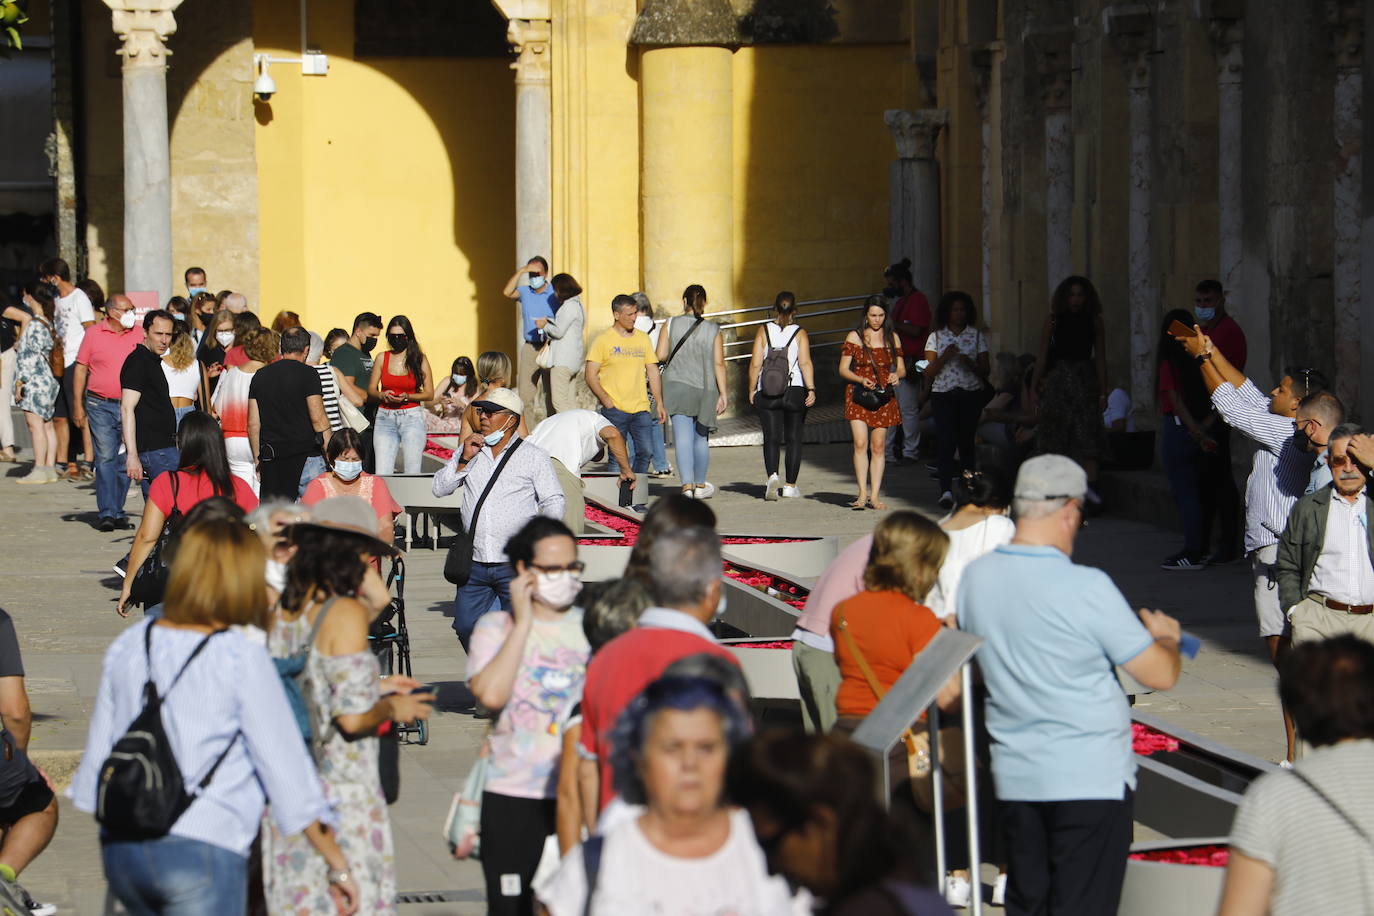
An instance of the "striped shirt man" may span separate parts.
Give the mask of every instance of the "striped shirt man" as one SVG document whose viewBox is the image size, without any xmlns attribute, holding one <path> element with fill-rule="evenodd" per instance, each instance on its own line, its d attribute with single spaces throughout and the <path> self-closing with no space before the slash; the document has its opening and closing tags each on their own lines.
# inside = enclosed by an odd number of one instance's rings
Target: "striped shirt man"
<svg viewBox="0 0 1374 916">
<path fill-rule="evenodd" d="M 332 430 L 336 432 L 344 428 L 339 406 L 340 394 L 336 380 L 333 374 L 333 367 L 329 365 L 319 365 L 314 367 L 320 378 L 321 385 L 323 406 Z"/>
</svg>

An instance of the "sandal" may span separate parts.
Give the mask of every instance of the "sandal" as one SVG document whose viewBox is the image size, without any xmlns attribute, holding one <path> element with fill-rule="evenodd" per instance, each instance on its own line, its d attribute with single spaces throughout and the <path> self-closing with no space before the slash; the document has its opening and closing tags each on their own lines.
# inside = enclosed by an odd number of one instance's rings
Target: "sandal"
<svg viewBox="0 0 1374 916">
<path fill-rule="evenodd" d="M 16 454 L 12 448 L 6 447 L 8 448 L 0 449 L 0 462 L 13 463 L 17 462 L 19 460 Z"/>
<path fill-rule="evenodd" d="M 868 508 L 879 511 L 883 511 L 888 508 L 886 504 L 880 500 L 876 500 L 869 503 Z"/>
<path fill-rule="evenodd" d="M 863 510 L 869 507 L 867 498 L 857 498 L 847 504 L 849 509 L 856 510 Z"/>
</svg>

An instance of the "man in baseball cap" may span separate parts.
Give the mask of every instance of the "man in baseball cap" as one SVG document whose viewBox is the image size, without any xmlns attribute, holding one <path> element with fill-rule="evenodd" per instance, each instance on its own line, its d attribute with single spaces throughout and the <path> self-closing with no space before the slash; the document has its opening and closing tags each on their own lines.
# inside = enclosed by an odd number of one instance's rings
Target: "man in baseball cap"
<svg viewBox="0 0 1374 916">
<path fill-rule="evenodd" d="M 1049 454 L 1027 460 L 1017 474 L 1013 502 L 1016 530 L 1013 540 L 967 566 L 956 599 L 959 627 L 984 639 L 977 656 L 988 690 L 985 719 L 992 738 L 992 772 L 1008 835 L 1009 912 L 1047 912 L 1088 913 L 1116 913 L 1132 834 L 1132 798 L 1136 782 L 1128 702 L 1113 669 L 1120 665 L 1144 686 L 1163 691 L 1173 687 L 1180 670 L 1178 622 L 1159 611 L 1134 611 L 1103 571 L 1073 563 L 1071 556 L 1089 492 L 1085 470 L 1065 456 Z"/>
</svg>

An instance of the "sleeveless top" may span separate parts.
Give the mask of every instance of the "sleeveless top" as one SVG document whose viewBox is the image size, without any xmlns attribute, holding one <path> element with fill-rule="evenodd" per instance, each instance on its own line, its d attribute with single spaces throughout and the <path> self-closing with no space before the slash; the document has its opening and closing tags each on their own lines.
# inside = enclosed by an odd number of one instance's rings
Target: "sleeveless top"
<svg viewBox="0 0 1374 916">
<path fill-rule="evenodd" d="M 789 369 L 789 386 L 803 387 L 804 382 L 799 363 L 799 345 L 797 339 L 800 334 L 800 326 L 794 323 L 785 328 L 770 319 L 764 326 L 767 350 L 778 348 L 787 342 L 787 357 Z M 755 392 L 760 390 L 762 382 L 761 371 L 755 387 Z"/>
<path fill-rule="evenodd" d="M 340 431 L 343 427 L 339 404 L 339 400 L 341 396 L 336 380 L 333 374 L 333 367 L 329 365 L 320 365 L 313 367 L 319 376 L 321 384 L 323 406 L 333 431 Z"/>
<path fill-rule="evenodd" d="M 246 373 L 236 366 L 221 374 L 211 400 L 215 411 L 219 416 L 223 433 L 226 438 L 247 438 L 248 395 L 253 373 Z"/>
<path fill-rule="evenodd" d="M 388 352 L 378 358 L 383 360 L 380 378 L 380 386 L 382 390 L 391 390 L 399 392 L 415 392 L 418 387 L 416 378 L 407 368 L 404 374 L 395 374 L 390 371 L 392 354 Z M 407 400 L 398 404 L 380 404 L 381 409 L 394 410 L 402 410 L 419 406 L 419 402 L 415 400 Z M 402 360 L 404 365 L 404 356 Z"/>
<path fill-rule="evenodd" d="M 662 373 L 664 408 L 670 414 L 678 414 L 696 417 L 699 423 L 708 430 L 717 429 L 715 405 L 719 395 L 714 370 L 714 343 L 721 330 L 714 321 L 703 320 L 700 327 L 687 338 Z M 698 318 L 689 314 L 675 316 L 667 322 L 666 329 L 669 339 L 669 356 L 696 324 Z"/>
<path fill-rule="evenodd" d="M 1085 310 L 1075 314 L 1069 310 L 1051 317 L 1051 337 L 1049 349 L 1050 362 L 1065 361 L 1082 361 L 1091 359 L 1094 354 L 1095 332 L 1095 321 L 1093 316 Z"/>
</svg>

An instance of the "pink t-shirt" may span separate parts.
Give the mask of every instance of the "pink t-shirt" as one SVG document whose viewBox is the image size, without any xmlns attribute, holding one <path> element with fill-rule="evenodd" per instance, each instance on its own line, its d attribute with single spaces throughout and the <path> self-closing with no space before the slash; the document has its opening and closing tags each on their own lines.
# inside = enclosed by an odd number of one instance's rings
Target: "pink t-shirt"
<svg viewBox="0 0 1374 916">
<path fill-rule="evenodd" d="M 360 487 L 356 492 L 346 492 L 338 486 L 332 473 L 328 471 L 309 482 L 301 500 L 306 506 L 312 506 L 323 499 L 343 495 L 355 495 L 371 504 L 379 520 L 390 520 L 404 510 L 391 495 L 384 479 L 367 473 L 359 475 Z"/>
<path fill-rule="evenodd" d="M 145 335 L 140 328 L 116 331 L 111 329 L 107 320 L 103 320 L 86 330 L 75 362 L 88 367 L 88 376 L 86 390 L 98 396 L 113 400 L 119 400 L 122 390 L 120 374 L 124 361 L 137 345 L 145 339 Z"/>
<path fill-rule="evenodd" d="M 823 573 L 810 593 L 797 623 L 798 627 L 821 636 L 829 636 L 834 608 L 840 602 L 864 590 L 863 578 L 873 540 L 872 535 L 865 535 L 841 551 Z"/>
</svg>

